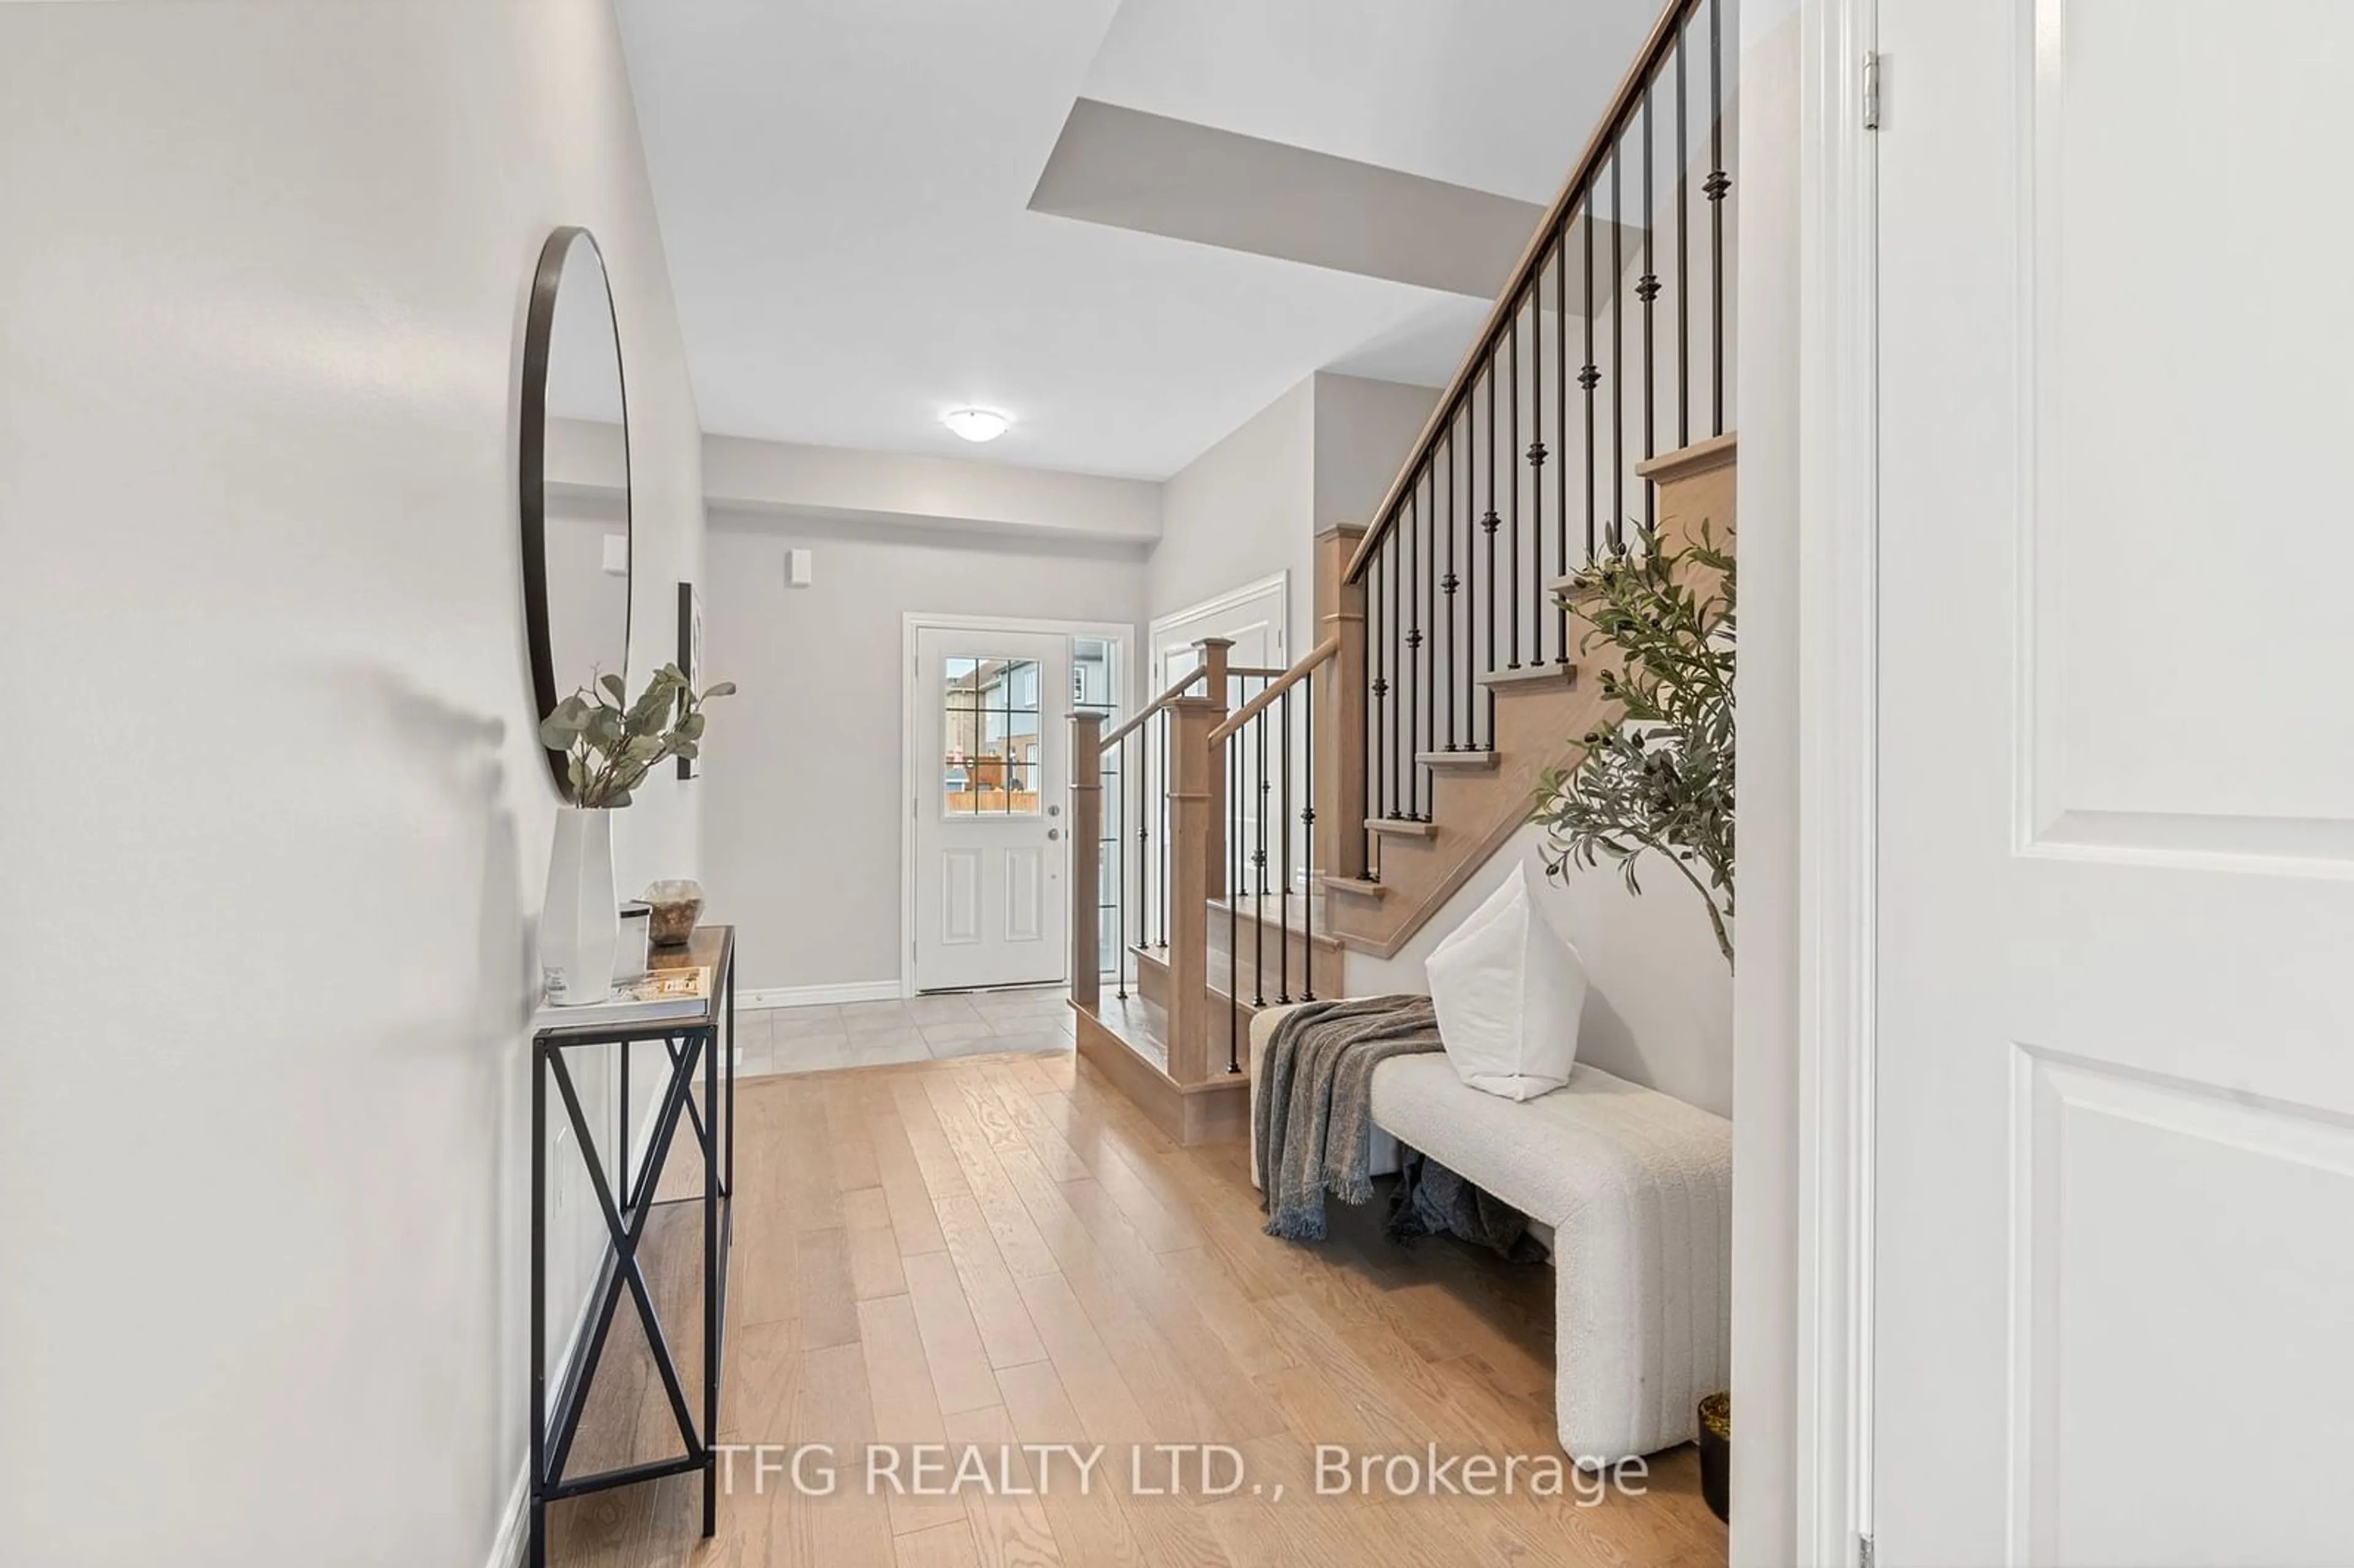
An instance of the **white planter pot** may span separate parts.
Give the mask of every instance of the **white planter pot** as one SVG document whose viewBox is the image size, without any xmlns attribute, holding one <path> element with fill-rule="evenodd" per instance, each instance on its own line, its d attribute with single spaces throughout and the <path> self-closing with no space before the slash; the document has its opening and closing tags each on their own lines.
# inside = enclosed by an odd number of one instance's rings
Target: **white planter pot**
<svg viewBox="0 0 2354 1568">
<path fill-rule="evenodd" d="M 578 1005 L 606 1001 L 612 989 L 620 927 L 611 849 L 611 811 L 565 806 L 557 813 L 539 931 L 540 959 L 546 1000 L 551 1005 Z"/>
</svg>

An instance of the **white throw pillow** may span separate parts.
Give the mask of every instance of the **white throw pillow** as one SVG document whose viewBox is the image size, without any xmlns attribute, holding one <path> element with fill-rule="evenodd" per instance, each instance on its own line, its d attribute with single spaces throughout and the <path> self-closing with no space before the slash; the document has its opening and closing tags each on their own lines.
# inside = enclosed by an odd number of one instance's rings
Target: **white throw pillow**
<svg viewBox="0 0 2354 1568">
<path fill-rule="evenodd" d="M 1431 953 L 1425 969 L 1446 1054 L 1464 1083 L 1515 1101 L 1531 1098 L 1565 1085 L 1575 1062 L 1580 1017 L 1589 982 L 1576 950 L 1558 938 L 1533 903 L 1527 864 L 1522 863 L 1516 874 Z"/>
</svg>

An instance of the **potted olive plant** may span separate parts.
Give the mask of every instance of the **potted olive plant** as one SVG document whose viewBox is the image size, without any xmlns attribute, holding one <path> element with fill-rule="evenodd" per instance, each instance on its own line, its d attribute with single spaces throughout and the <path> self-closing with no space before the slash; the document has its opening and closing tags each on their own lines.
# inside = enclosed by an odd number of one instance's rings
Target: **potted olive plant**
<svg viewBox="0 0 2354 1568">
<path fill-rule="evenodd" d="M 1532 818 L 1548 829 L 1547 871 L 1557 877 L 1611 860 L 1630 894 L 1640 895 L 1636 865 L 1646 854 L 1672 869 L 1700 894 L 1718 947 L 1730 969 L 1735 955 L 1729 925 L 1734 915 L 1734 765 L 1735 560 L 1702 526 L 1696 543 L 1611 551 L 1577 574 L 1562 602 L 1589 624 L 1581 652 L 1606 646 L 1617 656 L 1617 667 L 1598 673 L 1598 690 L 1618 711 L 1581 738 L 1585 748 L 1574 768 L 1547 775 Z M 1720 1520 L 1729 1516 L 1730 1395 L 1719 1393 L 1702 1401 L 1697 1413 L 1703 1496 Z"/>
<path fill-rule="evenodd" d="M 604 1001 L 611 991 L 619 924 L 611 846 L 611 814 L 631 803 L 636 788 L 665 759 L 696 758 L 705 725 L 703 703 L 735 693 L 734 683 L 723 682 L 696 692 L 675 664 L 663 666 L 634 702 L 629 702 L 622 677 L 608 673 L 564 700 L 540 722 L 540 742 L 566 758 L 567 803 L 559 808 L 539 931 L 545 999 L 555 1006 Z"/>
</svg>

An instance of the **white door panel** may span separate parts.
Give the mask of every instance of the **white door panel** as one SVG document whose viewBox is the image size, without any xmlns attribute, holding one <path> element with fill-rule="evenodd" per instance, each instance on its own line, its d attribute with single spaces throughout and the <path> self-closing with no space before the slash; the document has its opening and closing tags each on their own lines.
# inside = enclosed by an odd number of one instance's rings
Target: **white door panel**
<svg viewBox="0 0 2354 1568">
<path fill-rule="evenodd" d="M 2329 464 L 2353 406 L 2343 366 L 2354 329 L 2328 126 L 2354 43 L 2354 5 L 2211 0 L 1880 0 L 1887 92 L 1880 162 L 1880 903 L 1872 1514 L 1880 1564 L 2354 1563 L 2354 1513 L 2336 1504 L 2354 1448 L 2354 1010 L 2340 979 L 2354 941 L 2354 722 L 2339 688 L 2354 646 L 2342 604 L 2354 551 Z"/>
<path fill-rule="evenodd" d="M 1010 849 L 1006 857 L 1004 933 L 1006 941 L 1034 943 L 1044 939 L 1048 921 L 1045 910 L 1047 879 L 1044 849 L 1041 847 Z"/>
<path fill-rule="evenodd" d="M 916 921 L 916 982 L 924 991 L 1051 982 L 1066 976 L 1068 920 L 1066 760 L 1071 673 L 1068 638 L 1060 634 L 922 627 L 918 631 L 909 700 L 917 793 L 909 804 L 915 819 L 916 908 L 938 916 Z"/>
</svg>

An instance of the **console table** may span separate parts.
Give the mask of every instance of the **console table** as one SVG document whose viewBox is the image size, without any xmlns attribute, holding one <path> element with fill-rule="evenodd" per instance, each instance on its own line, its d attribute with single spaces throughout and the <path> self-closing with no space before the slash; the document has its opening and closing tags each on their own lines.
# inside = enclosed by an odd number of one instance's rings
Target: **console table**
<svg viewBox="0 0 2354 1568">
<path fill-rule="evenodd" d="M 716 1530 L 716 1459 L 728 1255 L 731 1247 L 735 1122 L 733 928 L 705 926 L 682 948 L 652 949 L 650 968 L 709 967 L 713 972 L 711 1001 L 700 1015 L 633 1022 L 542 1028 L 533 1036 L 530 1324 L 530 1484 L 527 1562 L 545 1568 L 547 1506 L 557 1499 L 673 1475 L 702 1471 L 702 1532 L 707 1539 Z M 622 1295 L 631 1298 L 684 1452 L 578 1476 L 567 1470 Z M 608 1238 L 585 1330 L 556 1375 L 556 1394 L 549 1398 L 546 1337 L 550 1086 L 596 1201 Z M 702 1209 L 702 1386 L 697 1420 L 639 1252 L 656 1211 L 696 1204 Z M 582 1061 L 601 1061 L 608 1046 L 618 1054 L 613 1171 L 610 1176 L 583 1107 L 577 1074 Z M 631 1061 L 648 1044 L 659 1044 L 652 1129 L 642 1160 L 631 1166 Z M 691 1127 L 701 1178 L 685 1195 L 659 1196 L 673 1139 L 682 1120 Z"/>
</svg>

